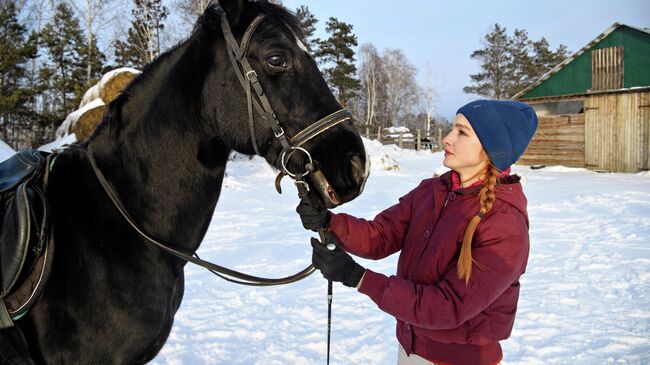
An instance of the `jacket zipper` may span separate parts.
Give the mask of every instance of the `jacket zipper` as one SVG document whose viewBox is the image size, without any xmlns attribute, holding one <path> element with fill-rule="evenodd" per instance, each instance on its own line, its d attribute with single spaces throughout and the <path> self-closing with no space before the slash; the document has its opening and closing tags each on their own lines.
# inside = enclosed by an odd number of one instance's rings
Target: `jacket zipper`
<svg viewBox="0 0 650 365">
<path fill-rule="evenodd" d="M 446 207 L 449 201 L 450 200 L 454 200 L 456 196 L 457 195 L 453 192 L 449 192 L 447 195 L 443 205 L 443 208 Z"/>
</svg>

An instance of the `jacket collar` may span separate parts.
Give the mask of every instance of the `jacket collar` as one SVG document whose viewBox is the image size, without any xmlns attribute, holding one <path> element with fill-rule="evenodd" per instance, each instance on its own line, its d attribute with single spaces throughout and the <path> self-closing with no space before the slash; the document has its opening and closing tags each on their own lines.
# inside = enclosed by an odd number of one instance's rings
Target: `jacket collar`
<svg viewBox="0 0 650 365">
<path fill-rule="evenodd" d="M 442 181 L 446 188 L 447 192 L 453 192 L 457 194 L 464 195 L 474 194 L 479 192 L 482 186 L 483 185 L 475 185 L 465 188 L 461 188 L 453 191 L 453 179 L 452 174 L 458 174 L 452 170 L 451 170 L 440 176 L 441 181 Z M 502 185 L 514 184 L 519 183 L 521 178 L 517 175 L 508 175 L 506 176 L 502 176 L 497 179 L 497 184 Z"/>
</svg>

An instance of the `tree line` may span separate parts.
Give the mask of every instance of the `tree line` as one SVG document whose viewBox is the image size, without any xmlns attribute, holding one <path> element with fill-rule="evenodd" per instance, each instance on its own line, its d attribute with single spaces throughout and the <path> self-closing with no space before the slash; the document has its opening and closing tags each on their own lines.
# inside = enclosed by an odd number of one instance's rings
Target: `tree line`
<svg viewBox="0 0 650 365">
<path fill-rule="evenodd" d="M 305 5 L 295 11 L 303 25 L 307 42 L 315 57 L 324 67 L 323 72 L 342 104 L 352 110 L 359 119 L 359 127 L 366 135 L 374 132 L 377 127 L 404 126 L 429 132 L 437 132 L 438 138 L 446 132 L 448 121 L 437 113 L 436 107 L 438 96 L 438 91 L 432 79 L 432 71 L 429 65 L 422 87 L 416 81 L 418 71 L 401 49 L 385 49 L 380 52 L 372 43 L 365 43 L 358 47 L 358 57 L 354 51 L 358 40 L 352 31 L 354 26 L 329 17 L 325 30 L 330 36 L 327 40 L 314 39 L 315 26 L 318 21 Z M 556 50 L 552 50 L 548 41 L 543 37 L 537 41 L 529 39 L 527 30 L 515 29 L 511 36 L 504 27 L 496 23 L 484 37 L 482 48 L 473 52 L 470 57 L 480 62 L 481 68 L 479 73 L 469 75 L 471 84 L 463 88 L 464 92 L 491 99 L 509 99 L 567 58 L 567 47 L 561 44 Z"/>
<path fill-rule="evenodd" d="M 385 49 L 381 52 L 371 43 L 358 44 L 357 36 L 353 32 L 353 25 L 339 20 L 335 17 L 330 17 L 325 24 L 325 31 L 328 35 L 328 39 L 320 39 L 315 36 L 318 20 L 306 5 L 296 9 L 296 14 L 304 29 L 303 40 L 319 65 L 323 74 L 342 106 L 347 107 L 358 118 L 356 122 L 362 133 L 367 134 L 376 133 L 376 129 L 394 126 L 406 126 L 412 129 L 433 130 L 438 125 L 445 126 L 447 121 L 435 114 L 436 93 L 431 82 L 424 88 L 417 85 L 417 70 L 401 49 Z"/>
<path fill-rule="evenodd" d="M 560 45 L 555 51 L 551 50 L 549 43 L 544 37 L 536 41 L 529 39 L 527 31 L 522 29 L 515 29 L 512 35 L 508 34 L 507 29 L 496 23 L 490 30 L 483 40 L 483 48 L 473 52 L 470 57 L 477 60 L 481 63 L 481 69 L 479 73 L 470 75 L 471 85 L 465 87 L 464 92 L 474 94 L 493 99 L 507 99 L 512 97 L 517 93 L 525 88 L 566 59 L 568 51 L 566 46 Z"/>
<path fill-rule="evenodd" d="M 0 4 L 0 127 L 1 138 L 16 150 L 39 146 L 52 140 L 56 129 L 69 113 L 77 109 L 85 91 L 97 82 L 103 74 L 117 67 L 129 66 L 140 69 L 160 54 L 162 34 L 165 19 L 170 12 L 161 0 L 53 0 L 47 1 L 25 0 L 3 0 Z M 130 9 L 130 23 L 127 31 L 114 37 L 111 33 L 121 27 L 119 20 L 125 8 Z M 103 47 L 99 47 L 97 39 L 101 36 L 106 40 Z"/>
<path fill-rule="evenodd" d="M 3 0 L 0 5 L 0 138 L 16 149 L 34 147 L 52 141 L 55 130 L 70 112 L 76 110 L 84 92 L 109 70 L 126 66 L 141 69 L 159 55 L 163 50 L 188 36 L 197 18 L 211 0 Z M 440 133 L 449 124 L 436 110 L 438 95 L 431 67 L 426 70 L 426 80 L 417 81 L 418 71 L 400 48 L 379 50 L 371 43 L 358 44 L 353 25 L 330 16 L 325 23 L 326 40 L 316 37 L 318 20 L 306 5 L 294 10 L 303 27 L 302 40 L 317 62 L 325 78 L 340 102 L 357 116 L 357 125 L 363 133 L 376 133 L 377 128 L 400 126 Z M 500 99 L 511 97 L 564 59 L 567 53 L 566 47 L 561 45 L 553 52 L 545 38 L 536 41 L 530 40 L 525 30 L 516 29 L 511 37 L 504 27 L 496 24 L 484 38 L 483 48 L 469 55 L 481 63 L 481 72 L 470 76 L 470 85 L 464 88 L 465 92 L 485 97 Z"/>
</svg>

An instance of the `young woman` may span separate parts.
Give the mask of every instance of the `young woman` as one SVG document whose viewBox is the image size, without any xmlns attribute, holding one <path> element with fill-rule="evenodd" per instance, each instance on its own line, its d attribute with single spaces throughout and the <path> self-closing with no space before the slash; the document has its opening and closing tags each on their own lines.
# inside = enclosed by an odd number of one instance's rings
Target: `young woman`
<svg viewBox="0 0 650 365">
<path fill-rule="evenodd" d="M 327 228 L 326 243 L 334 243 L 339 247 L 332 251 L 316 239 L 312 239 L 314 266 L 319 269 L 325 278 L 343 283 L 370 297 L 380 309 L 397 318 L 396 332 L 399 345 L 398 364 L 498 364 L 503 356 L 499 342 L 509 337 L 513 326 L 519 293 L 519 278 L 525 271 L 529 249 L 528 222 L 525 197 L 518 176 L 509 175 L 510 167 L 526 149 L 537 127 L 537 116 L 531 107 L 521 102 L 480 100 L 469 103 L 458 110 L 451 132 L 444 138 L 445 154 L 444 165 L 452 170 L 439 177 L 425 180 L 416 188 L 401 198 L 397 204 L 380 213 L 371 221 L 344 214 L 334 214 L 324 209 L 317 198 L 308 195 L 297 208 L 305 228 L 315 230 L 321 227 Z M 380 259 L 400 251 L 396 275 L 389 277 L 364 268 L 353 260 L 349 253 L 369 259 Z"/>
</svg>

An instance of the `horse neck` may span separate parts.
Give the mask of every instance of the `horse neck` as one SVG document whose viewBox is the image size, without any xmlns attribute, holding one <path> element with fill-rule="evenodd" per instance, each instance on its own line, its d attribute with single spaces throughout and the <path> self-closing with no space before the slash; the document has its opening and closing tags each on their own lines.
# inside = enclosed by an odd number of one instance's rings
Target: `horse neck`
<svg viewBox="0 0 650 365">
<path fill-rule="evenodd" d="M 115 105 L 113 120 L 103 121 L 111 124 L 102 127 L 88 144 L 99 168 L 113 187 L 127 210 L 139 226 L 152 236 L 187 249 L 196 249 L 206 231 L 219 195 L 226 163 L 230 150 L 219 138 L 202 128 L 197 111 L 199 98 L 194 99 L 181 87 L 177 88 L 169 87 L 170 79 L 164 75 L 172 72 L 169 65 L 178 61 L 178 55 L 171 54 L 166 62 L 160 63 L 130 87 L 124 99 Z M 182 46 L 175 51 L 182 54 Z"/>
</svg>

